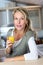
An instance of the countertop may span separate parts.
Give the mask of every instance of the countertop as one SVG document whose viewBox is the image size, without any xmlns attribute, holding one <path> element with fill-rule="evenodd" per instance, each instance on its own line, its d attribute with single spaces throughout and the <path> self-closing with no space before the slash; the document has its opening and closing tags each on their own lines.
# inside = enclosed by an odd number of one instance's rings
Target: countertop
<svg viewBox="0 0 43 65">
<path fill-rule="evenodd" d="M 9 65 L 7 64 L 12 65 L 43 65 L 43 57 L 36 60 L 32 60 L 26 61 L 20 61 L 8 62 L 0 62 L 0 65 Z"/>
</svg>

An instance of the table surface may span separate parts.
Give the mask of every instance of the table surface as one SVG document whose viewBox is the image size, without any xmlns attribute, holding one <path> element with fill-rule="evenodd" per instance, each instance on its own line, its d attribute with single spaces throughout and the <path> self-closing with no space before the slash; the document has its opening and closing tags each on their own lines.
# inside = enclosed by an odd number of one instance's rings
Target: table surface
<svg viewBox="0 0 43 65">
<path fill-rule="evenodd" d="M 8 62 L 0 62 L 0 65 L 9 65 L 7 64 L 11 65 L 15 65 L 13 64 L 18 65 L 43 65 L 43 57 L 36 60 L 32 60 L 26 61 L 20 61 Z"/>
</svg>

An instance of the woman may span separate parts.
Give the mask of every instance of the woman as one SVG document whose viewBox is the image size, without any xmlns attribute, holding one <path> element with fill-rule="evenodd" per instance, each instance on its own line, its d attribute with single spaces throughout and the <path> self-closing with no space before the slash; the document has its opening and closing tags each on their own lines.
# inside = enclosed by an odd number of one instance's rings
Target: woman
<svg viewBox="0 0 43 65">
<path fill-rule="evenodd" d="M 26 9 L 22 8 L 18 8 L 14 9 L 13 15 L 14 21 L 14 25 L 15 29 L 11 31 L 9 31 L 11 36 L 14 36 L 15 40 L 15 41 L 13 45 L 10 40 L 7 40 L 6 45 L 6 52 L 10 58 L 6 58 L 5 61 L 9 61 L 22 60 L 33 60 L 38 59 L 38 54 L 36 44 L 34 38 L 34 34 L 32 30 L 30 28 L 30 21 L 28 17 L 30 17 L 28 15 L 28 11 L 27 13 Z M 9 33 L 8 34 L 9 36 Z"/>
</svg>

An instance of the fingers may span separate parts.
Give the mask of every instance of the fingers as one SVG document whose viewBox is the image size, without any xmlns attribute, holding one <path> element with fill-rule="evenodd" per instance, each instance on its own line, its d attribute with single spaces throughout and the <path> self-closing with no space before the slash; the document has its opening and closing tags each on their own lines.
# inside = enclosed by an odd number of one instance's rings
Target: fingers
<svg viewBox="0 0 43 65">
<path fill-rule="evenodd" d="M 12 47 L 12 44 L 10 40 L 7 40 L 6 45 L 6 47 Z"/>
</svg>

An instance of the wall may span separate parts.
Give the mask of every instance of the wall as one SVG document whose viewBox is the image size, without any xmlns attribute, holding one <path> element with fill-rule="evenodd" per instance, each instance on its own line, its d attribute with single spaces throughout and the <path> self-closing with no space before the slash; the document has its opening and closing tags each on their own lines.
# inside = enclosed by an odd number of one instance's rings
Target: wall
<svg viewBox="0 0 43 65">
<path fill-rule="evenodd" d="M 12 7 L 16 5 L 16 4 L 17 3 L 6 0 L 0 0 L 0 8 L 7 7 Z"/>
<path fill-rule="evenodd" d="M 43 7 L 42 9 L 42 30 L 43 28 Z"/>
<path fill-rule="evenodd" d="M 11 23 L 12 19 L 10 20 L 9 16 L 10 17 L 12 17 L 11 14 L 12 13 L 7 10 L 3 10 L 3 11 L 0 10 L 0 27 L 1 26 L 8 24 L 9 24 L 9 20 Z M 0 0 L 0 9 L 2 8 L 11 7 L 17 6 L 16 5 L 15 1 L 14 3 L 7 0 L 2 0 L 4 1 Z"/>
</svg>

